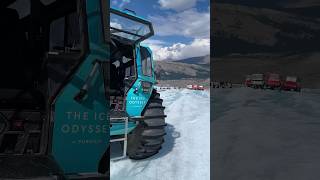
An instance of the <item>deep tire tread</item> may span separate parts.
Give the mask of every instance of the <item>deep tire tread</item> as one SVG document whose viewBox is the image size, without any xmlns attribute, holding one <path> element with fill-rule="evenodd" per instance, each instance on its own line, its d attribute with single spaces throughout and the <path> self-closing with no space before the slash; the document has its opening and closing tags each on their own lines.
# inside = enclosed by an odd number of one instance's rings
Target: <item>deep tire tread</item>
<svg viewBox="0 0 320 180">
<path fill-rule="evenodd" d="M 137 160 L 147 158 L 154 155 L 158 153 L 161 148 L 161 146 L 164 142 L 164 136 L 166 135 L 165 128 L 166 125 L 165 120 L 166 116 L 164 112 L 165 107 L 162 106 L 163 101 L 160 97 L 160 94 L 154 91 L 149 101 L 143 114 L 143 118 L 139 121 L 142 121 L 136 128 L 128 137 L 128 149 L 127 153 L 129 158 Z"/>
<path fill-rule="evenodd" d="M 166 118 L 162 116 L 163 117 L 158 118 L 160 117 L 152 118 L 145 118 L 144 123 L 149 127 L 156 127 L 154 128 L 158 127 L 162 127 L 167 125 L 166 124 L 164 121 L 161 121 L 161 118 Z"/>
<path fill-rule="evenodd" d="M 164 144 L 164 139 L 148 139 L 150 140 L 146 140 L 143 144 L 144 146 L 149 147 L 157 146 L 162 144 L 163 142 Z"/>
</svg>

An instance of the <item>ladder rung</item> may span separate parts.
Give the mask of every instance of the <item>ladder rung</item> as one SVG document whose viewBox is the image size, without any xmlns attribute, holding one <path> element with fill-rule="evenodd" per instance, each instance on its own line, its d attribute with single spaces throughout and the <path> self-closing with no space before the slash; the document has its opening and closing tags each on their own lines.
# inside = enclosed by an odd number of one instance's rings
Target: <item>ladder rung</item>
<svg viewBox="0 0 320 180">
<path fill-rule="evenodd" d="M 133 116 L 135 117 L 130 117 L 130 119 L 143 119 L 145 117 L 143 116 Z"/>
<path fill-rule="evenodd" d="M 111 142 L 116 142 L 125 141 L 127 139 L 125 138 L 121 138 L 117 139 L 113 139 L 109 141 Z"/>
<path fill-rule="evenodd" d="M 128 132 L 128 119 L 130 118 L 126 117 L 120 117 L 118 118 L 110 118 L 110 120 L 115 120 L 120 119 L 124 120 L 125 124 L 125 133 L 123 138 L 111 139 L 110 142 L 118 142 L 123 141 L 124 143 L 124 147 L 123 152 L 121 157 L 116 158 L 112 158 L 109 160 L 117 160 L 122 159 L 126 157 L 127 149 L 127 142 L 128 138 L 127 140 Z"/>
<path fill-rule="evenodd" d="M 128 118 L 126 117 L 117 117 L 119 118 L 115 117 L 111 117 L 113 118 L 110 118 L 110 120 L 117 120 L 121 119 L 126 120 Z"/>
</svg>

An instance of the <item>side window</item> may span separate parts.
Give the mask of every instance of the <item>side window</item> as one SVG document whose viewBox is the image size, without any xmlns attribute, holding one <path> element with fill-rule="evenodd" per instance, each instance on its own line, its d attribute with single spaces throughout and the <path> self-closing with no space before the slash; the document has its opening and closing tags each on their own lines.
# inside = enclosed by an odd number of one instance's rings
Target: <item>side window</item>
<svg viewBox="0 0 320 180">
<path fill-rule="evenodd" d="M 70 53 L 80 52 L 81 46 L 80 41 L 81 37 L 80 32 L 80 28 L 78 14 L 75 12 L 68 15 L 59 18 L 53 21 L 50 26 L 50 43 L 49 47 L 51 52 L 55 52 Z"/>
<path fill-rule="evenodd" d="M 52 20 L 49 26 L 49 41 L 48 48 L 49 48 L 47 65 L 49 82 L 48 84 L 49 88 L 49 94 L 54 95 L 61 86 L 63 81 L 67 78 L 70 73 L 82 59 L 84 52 L 86 49 L 82 47 L 82 40 L 81 15 L 76 11 L 66 14 L 62 14 L 58 17 Z"/>
<path fill-rule="evenodd" d="M 135 76 L 135 69 L 133 64 L 132 66 L 126 67 L 126 70 L 125 77 L 130 77 Z"/>
<path fill-rule="evenodd" d="M 149 51 L 145 47 L 141 47 L 140 50 L 141 57 L 142 71 L 143 75 L 152 77 L 152 68 L 151 55 Z"/>
<path fill-rule="evenodd" d="M 59 47 L 64 49 L 64 42 L 65 28 L 64 30 L 65 22 L 65 17 L 62 17 L 58 19 L 54 21 L 53 21 L 50 27 L 50 51 L 53 51 L 58 50 Z"/>
</svg>

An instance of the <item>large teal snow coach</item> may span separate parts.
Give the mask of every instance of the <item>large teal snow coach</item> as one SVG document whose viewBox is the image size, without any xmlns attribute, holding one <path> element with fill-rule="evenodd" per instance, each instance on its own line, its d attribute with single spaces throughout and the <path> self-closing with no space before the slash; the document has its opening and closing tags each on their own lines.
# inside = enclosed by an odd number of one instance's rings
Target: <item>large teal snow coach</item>
<svg viewBox="0 0 320 180">
<path fill-rule="evenodd" d="M 105 89 L 107 63 L 109 58 L 109 51 L 105 31 L 109 27 L 108 18 L 109 3 L 105 0 L 2 0 L 0 4 L 0 17 L 1 21 L 0 36 L 1 47 L 0 82 L 0 179 L 73 179 L 96 178 L 106 179 L 109 160 L 107 151 L 109 142 L 109 129 L 107 109 L 108 101 Z"/>
<path fill-rule="evenodd" d="M 160 96 L 153 88 L 155 81 L 154 66 L 150 49 L 139 44 L 142 41 L 154 34 L 151 23 L 128 12 L 110 9 L 107 0 L 1 0 L 0 5 L 0 20 L 1 24 L 0 33 L 1 51 L 0 72 L 0 179 L 64 179 L 107 178 L 108 174 L 109 154 L 108 150 L 111 141 L 122 142 L 124 154 L 134 159 L 146 158 L 158 152 L 164 140 L 165 129 L 164 110 Z"/>
<path fill-rule="evenodd" d="M 127 156 L 132 159 L 142 159 L 147 158 L 155 154 L 159 151 L 164 140 L 165 130 L 165 118 L 164 109 L 160 95 L 154 88 L 156 81 L 152 53 L 151 49 L 145 46 L 141 45 L 142 41 L 150 37 L 154 34 L 152 23 L 136 15 L 133 11 L 127 10 L 120 10 L 111 8 L 110 13 L 110 78 L 111 82 L 110 87 L 110 142 L 122 142 L 122 156 L 113 159 L 118 159 Z"/>
</svg>

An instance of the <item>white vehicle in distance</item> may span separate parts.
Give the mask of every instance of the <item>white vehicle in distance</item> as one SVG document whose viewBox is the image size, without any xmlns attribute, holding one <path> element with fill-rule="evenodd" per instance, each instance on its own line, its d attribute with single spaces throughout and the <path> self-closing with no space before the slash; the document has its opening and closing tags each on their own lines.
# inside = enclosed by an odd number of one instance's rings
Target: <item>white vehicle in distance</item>
<svg viewBox="0 0 320 180">
<path fill-rule="evenodd" d="M 251 86 L 254 88 L 259 88 L 263 89 L 265 85 L 265 81 L 264 74 L 252 74 L 251 77 Z"/>
</svg>

